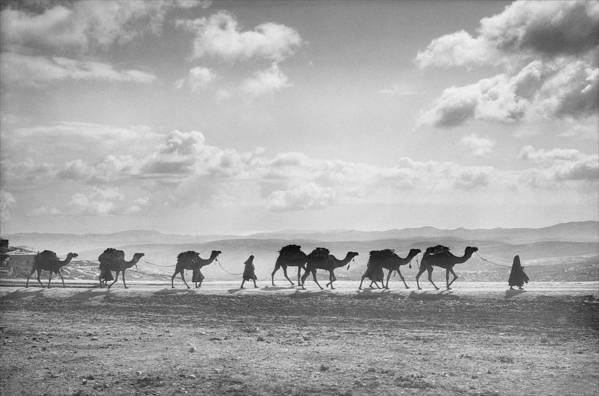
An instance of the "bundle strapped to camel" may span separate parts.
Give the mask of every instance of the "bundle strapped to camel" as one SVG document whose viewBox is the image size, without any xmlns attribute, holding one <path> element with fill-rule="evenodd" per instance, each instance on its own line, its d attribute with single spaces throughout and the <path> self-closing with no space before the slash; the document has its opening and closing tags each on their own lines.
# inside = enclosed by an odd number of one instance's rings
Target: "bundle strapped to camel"
<svg viewBox="0 0 599 396">
<path fill-rule="evenodd" d="M 287 245 L 282 248 L 279 252 L 280 254 L 285 256 L 292 255 L 296 255 L 301 252 L 301 246 L 297 245 Z"/>
<path fill-rule="evenodd" d="M 328 249 L 320 247 L 316 247 L 308 256 L 308 258 L 314 260 L 323 260 L 328 259 L 330 253 Z"/>
<path fill-rule="evenodd" d="M 432 246 L 430 253 L 429 251 L 429 255 L 434 255 L 447 254 L 450 252 L 450 248 L 443 245 L 437 245 L 433 247 Z"/>
<path fill-rule="evenodd" d="M 110 260 L 114 258 L 123 258 L 124 260 L 124 252 L 125 251 L 112 248 L 108 248 L 104 250 L 104 251 L 98 258 L 99 261 Z"/>
<path fill-rule="evenodd" d="M 393 249 L 386 249 L 382 250 L 376 250 L 370 251 L 370 258 L 377 259 L 383 259 L 390 258 L 395 256 L 395 253 Z"/>
<path fill-rule="evenodd" d="M 58 260 L 58 258 L 55 252 L 49 250 L 45 250 L 37 254 L 39 257 L 45 260 Z"/>
<path fill-rule="evenodd" d="M 181 261 L 181 260 L 198 258 L 199 257 L 199 253 L 195 251 L 188 251 L 180 253 L 179 253 L 177 257 L 177 261 Z"/>
</svg>

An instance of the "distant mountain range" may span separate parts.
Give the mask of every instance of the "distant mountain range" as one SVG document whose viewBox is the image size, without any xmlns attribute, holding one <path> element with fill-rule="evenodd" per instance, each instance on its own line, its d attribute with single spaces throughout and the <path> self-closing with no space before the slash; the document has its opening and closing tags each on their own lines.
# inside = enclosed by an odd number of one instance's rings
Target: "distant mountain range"
<svg viewBox="0 0 599 396">
<path fill-rule="evenodd" d="M 551 241 L 572 242 L 592 242 L 599 243 L 599 222 L 595 221 L 559 223 L 550 227 L 536 228 L 452 229 L 440 229 L 433 227 L 406 228 L 383 231 L 335 230 L 327 231 L 283 231 L 259 233 L 248 235 L 185 235 L 167 234 L 150 230 L 134 230 L 105 234 L 36 233 L 17 233 L 4 236 L 10 240 L 11 246 L 21 246 L 36 250 L 50 249 L 63 254 L 69 251 L 81 251 L 103 247 L 148 244 L 198 244 L 210 241 L 248 239 L 275 239 L 291 241 L 297 240 L 327 242 L 358 241 L 436 239 L 440 240 L 483 241 L 494 241 L 513 244 L 522 244 Z"/>
</svg>

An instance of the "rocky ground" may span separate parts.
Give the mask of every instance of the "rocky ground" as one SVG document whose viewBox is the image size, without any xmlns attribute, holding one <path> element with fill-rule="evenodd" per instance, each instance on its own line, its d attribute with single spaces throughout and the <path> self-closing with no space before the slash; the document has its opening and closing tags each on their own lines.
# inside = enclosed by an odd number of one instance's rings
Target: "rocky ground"
<svg viewBox="0 0 599 396">
<path fill-rule="evenodd" d="M 1 315 L 0 392 L 4 394 L 260 394 L 409 394 L 428 395 L 451 394 L 537 394 L 541 395 L 596 394 L 599 384 L 599 307 L 582 294 L 528 292 L 507 294 L 414 292 L 388 293 L 373 290 L 359 293 L 301 292 L 276 293 L 276 289 L 262 289 L 257 293 L 211 293 L 153 287 L 133 291 L 129 289 L 80 289 L 2 288 L 0 300 Z"/>
</svg>

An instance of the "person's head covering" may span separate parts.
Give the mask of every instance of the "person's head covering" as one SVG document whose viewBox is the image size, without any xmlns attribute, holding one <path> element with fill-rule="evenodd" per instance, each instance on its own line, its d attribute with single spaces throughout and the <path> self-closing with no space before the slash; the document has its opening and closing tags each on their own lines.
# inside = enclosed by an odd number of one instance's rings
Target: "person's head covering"
<svg viewBox="0 0 599 396">
<path fill-rule="evenodd" d="M 520 260 L 519 255 L 515 255 L 513 261 L 513 265 L 519 267 L 521 267 L 521 263 Z"/>
<path fill-rule="evenodd" d="M 245 264 L 247 264 L 253 262 L 254 256 L 255 255 L 250 255 L 246 261 L 245 260 Z"/>
</svg>

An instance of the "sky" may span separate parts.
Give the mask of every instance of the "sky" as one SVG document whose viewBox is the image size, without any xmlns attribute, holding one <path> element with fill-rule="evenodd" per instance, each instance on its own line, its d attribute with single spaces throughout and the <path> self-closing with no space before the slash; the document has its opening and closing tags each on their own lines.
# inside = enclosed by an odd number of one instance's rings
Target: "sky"
<svg viewBox="0 0 599 396">
<path fill-rule="evenodd" d="M 27 1 L 4 1 L 0 13 L 0 232 L 104 233 L 137 228 L 188 234 L 239 234 L 286 229 L 315 230 L 344 229 L 379 230 L 430 225 L 443 228 L 539 227 L 567 221 L 599 220 L 599 1 L 513 2 L 487 1 L 204 1 L 200 0 L 108 1 Z"/>
</svg>

